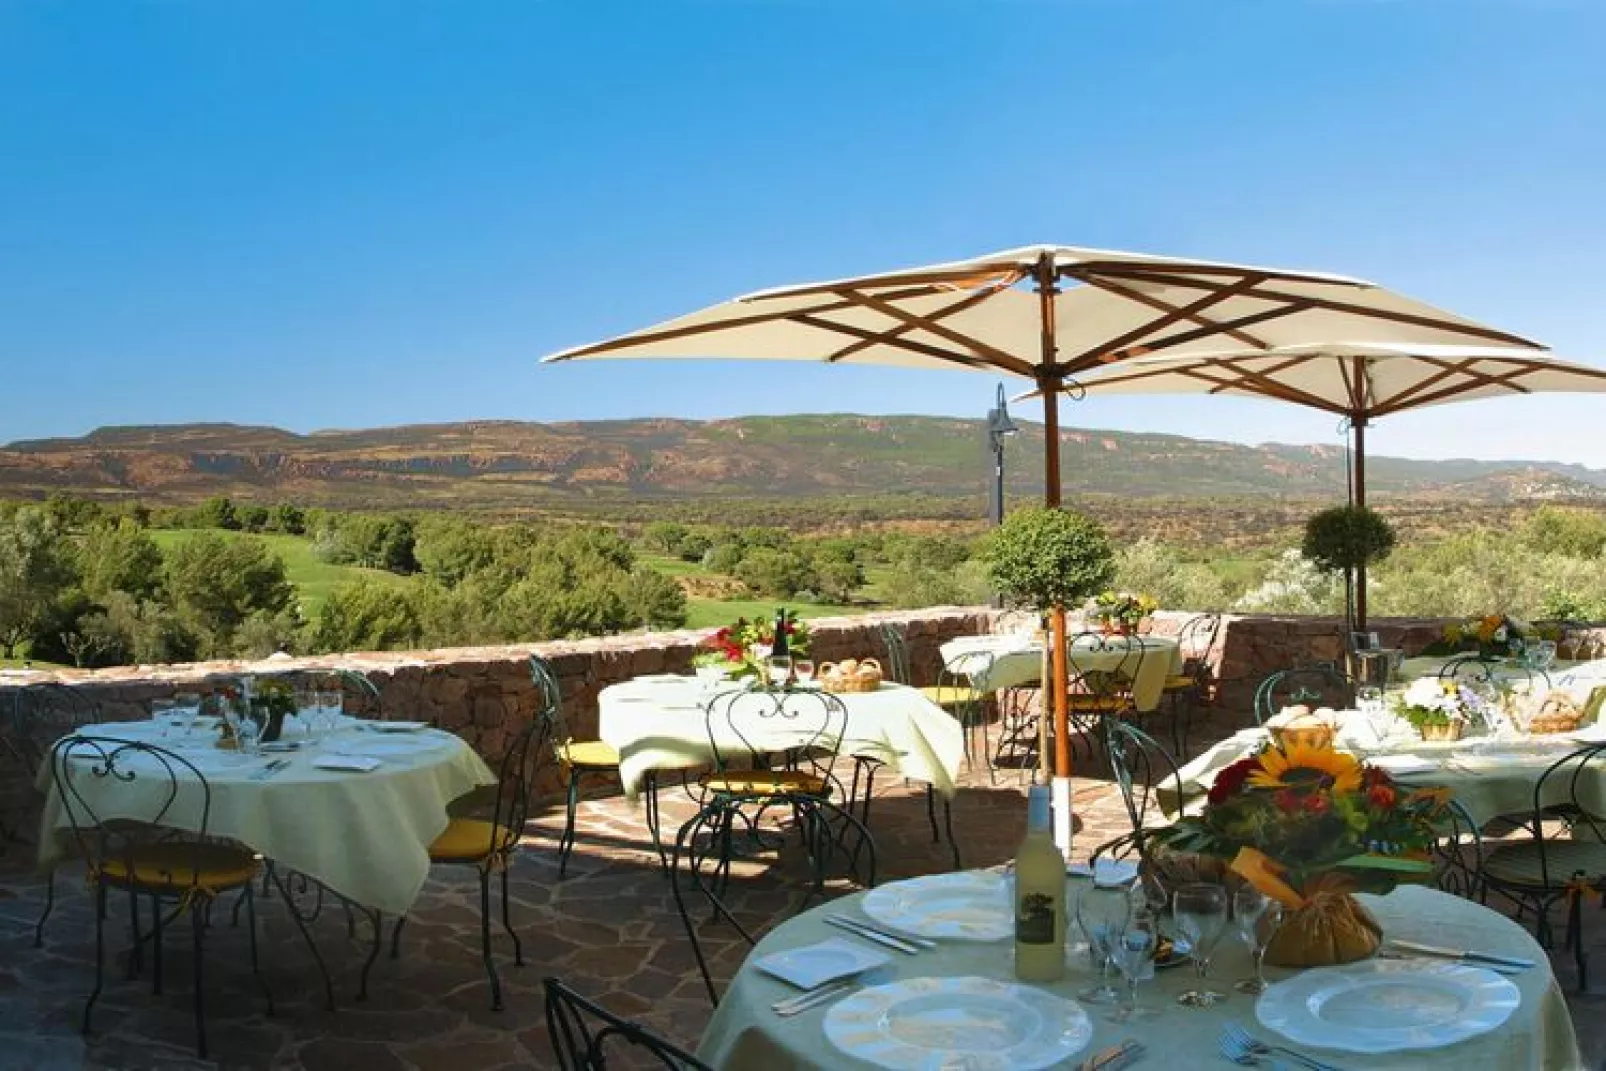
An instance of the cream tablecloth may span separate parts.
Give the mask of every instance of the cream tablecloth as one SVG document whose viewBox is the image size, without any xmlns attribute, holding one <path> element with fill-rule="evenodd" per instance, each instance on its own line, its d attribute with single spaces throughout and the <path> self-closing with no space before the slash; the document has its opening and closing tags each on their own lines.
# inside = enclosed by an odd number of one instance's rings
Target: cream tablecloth
<svg viewBox="0 0 1606 1071">
<path fill-rule="evenodd" d="M 1586 744 L 1606 741 L 1606 727 L 1592 726 L 1573 734 L 1537 737 L 1515 741 L 1399 742 L 1382 749 L 1355 743 L 1342 730 L 1337 744 L 1382 767 L 1404 786 L 1447 786 L 1480 827 L 1498 816 L 1531 814 L 1534 804 L 1534 792 L 1541 775 L 1560 758 Z M 1219 770 L 1256 750 L 1268 740 L 1265 730 L 1245 729 L 1221 741 L 1180 769 L 1184 797 L 1190 799 L 1205 794 Z M 1606 814 L 1606 770 L 1593 763 L 1579 780 L 1579 799 L 1591 813 Z M 1571 776 L 1558 776 L 1547 780 L 1545 805 L 1560 804 L 1568 798 Z M 1161 788 L 1161 802 L 1169 811 L 1176 809 L 1175 792 L 1168 786 Z M 1357 712 L 1340 712 L 1347 722 L 1361 717 Z"/>
<path fill-rule="evenodd" d="M 941 645 L 940 652 L 945 664 L 969 671 L 974 666 L 979 673 L 985 665 L 985 686 L 988 690 L 1039 684 L 1044 646 L 1028 637 L 1000 635 L 992 636 L 960 637 Z M 1145 712 L 1153 711 L 1161 700 L 1166 678 L 1183 673 L 1184 661 L 1178 642 L 1174 639 L 1159 637 L 1134 637 L 1144 650 L 1134 683 L 1133 698 L 1138 710 Z M 1112 672 L 1122 667 L 1124 661 L 1137 659 L 1123 650 L 1098 650 L 1084 638 L 1082 642 L 1071 642 L 1069 656 L 1076 669 Z"/>
<path fill-rule="evenodd" d="M 462 739 L 437 729 L 405 734 L 380 734 L 349 727 L 304 750 L 268 756 L 248 756 L 215 748 L 209 738 L 163 739 L 154 722 L 127 722 L 85 726 L 77 735 L 145 742 L 172 749 L 195 765 L 211 790 L 207 834 L 237 840 L 287 868 L 309 875 L 352 901 L 389 913 L 409 910 L 430 871 L 428 846 L 448 825 L 447 804 L 477 787 L 496 783 L 496 776 Z M 172 782 L 152 760 L 146 777 L 126 782 L 75 773 L 72 782 L 100 818 L 149 818 L 161 808 L 156 794 L 165 794 Z M 73 832 L 47 763 L 38 778 L 46 797 L 40 842 L 40 866 L 49 868 L 70 848 Z M 191 772 L 177 766 L 181 781 L 176 803 L 162 824 L 195 832 L 201 824 L 202 795 Z M 312 765 L 318 755 L 333 751 L 374 756 L 382 765 L 369 772 L 321 770 Z M 264 779 L 258 779 L 268 759 L 289 759 L 289 765 Z"/>
<path fill-rule="evenodd" d="M 694 679 L 679 677 L 640 678 L 607 687 L 599 694 L 599 736 L 621 753 L 621 775 L 627 794 L 635 796 L 645 773 L 657 769 L 678 769 L 714 761 L 703 707 L 710 697 Z M 943 795 L 951 797 L 964 753 L 963 732 L 955 718 L 925 698 L 918 690 L 888 683 L 875 692 L 840 695 L 848 714 L 841 753 L 873 756 L 887 763 L 893 775 L 931 783 Z M 737 752 L 742 742 L 724 733 L 720 740 L 721 752 Z"/>
<path fill-rule="evenodd" d="M 1349 1071 L 1386 1068 L 1524 1071 L 1571 1071 L 1581 1067 L 1571 1020 L 1544 954 L 1522 927 L 1475 903 L 1422 887 L 1403 887 L 1386 897 L 1361 896 L 1391 937 L 1533 958 L 1541 965 L 1514 977 L 1522 996 L 1522 1004 L 1502 1029 L 1443 1049 L 1390 1055 L 1311 1052 Z M 858 895 L 817 907 L 779 927 L 760 942 L 725 993 L 699 1047 L 698 1055 L 718 1069 L 782 1068 L 839 1071 L 873 1066 L 837 1052 L 822 1034 L 823 1006 L 784 1020 L 771 1013 L 770 1004 L 797 991 L 751 967 L 755 957 L 844 935 L 822 921 L 826 912 L 857 914 Z M 1128 1027 L 1105 1021 L 1105 1008 L 1088 1007 L 1096 1031 L 1085 1057 L 1130 1036 L 1141 1036 L 1150 1053 L 1142 1067 L 1185 1069 L 1228 1066 L 1216 1053 L 1216 1039 L 1225 1021 L 1239 1021 L 1264 1037 L 1275 1038 L 1255 1021 L 1252 998 L 1235 994 L 1212 1010 L 1185 1009 L 1173 1004 L 1175 996 L 1194 984 L 1191 969 L 1160 971 L 1155 981 L 1146 985 L 1140 999 L 1163 1010 L 1159 1017 Z M 914 956 L 892 953 L 885 979 L 970 975 L 1012 981 L 1011 945 L 947 942 Z M 1212 977 L 1226 981 L 1249 974 L 1248 957 L 1241 944 L 1224 941 L 1212 967 Z M 1085 957 L 1077 956 L 1065 979 L 1046 988 L 1068 997 L 1090 984 L 1093 976 Z M 1295 972 L 1268 967 L 1267 977 L 1274 981 Z"/>
</svg>

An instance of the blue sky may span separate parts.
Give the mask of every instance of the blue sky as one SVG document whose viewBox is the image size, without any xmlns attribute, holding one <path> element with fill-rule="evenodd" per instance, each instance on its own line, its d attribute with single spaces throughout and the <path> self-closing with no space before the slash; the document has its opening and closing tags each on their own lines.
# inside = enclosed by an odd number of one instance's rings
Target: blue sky
<svg viewBox="0 0 1606 1071">
<path fill-rule="evenodd" d="M 649 3 L 272 0 L 0 0 L 0 440 L 86 431 L 99 424 L 223 420 L 307 429 L 479 418 L 560 419 L 801 411 L 983 413 L 995 381 L 970 374 L 690 362 L 537 366 L 539 356 L 760 287 L 960 257 L 1043 240 L 1349 272 L 1549 342 L 1562 354 L 1606 365 L 1606 69 L 1606 6 L 1591 0 L 968 0 L 659 0 Z M 1373 450 L 1419 456 L 1547 457 L 1606 466 L 1600 397 L 1451 406 L 1378 425 Z M 1337 441 L 1327 417 L 1256 403 L 1140 398 L 1075 404 L 1070 422 L 1245 440 Z"/>
</svg>

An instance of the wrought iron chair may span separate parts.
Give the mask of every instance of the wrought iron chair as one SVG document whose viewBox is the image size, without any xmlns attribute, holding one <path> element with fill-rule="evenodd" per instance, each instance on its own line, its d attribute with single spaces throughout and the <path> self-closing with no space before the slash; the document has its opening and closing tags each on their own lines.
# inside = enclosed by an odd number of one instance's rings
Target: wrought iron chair
<svg viewBox="0 0 1606 1071">
<path fill-rule="evenodd" d="M 556 977 L 547 977 L 544 981 L 546 996 L 546 1017 L 551 1043 L 559 1071 L 608 1071 L 608 1052 L 623 1054 L 632 1068 L 642 1063 L 672 1071 L 713 1071 L 710 1067 L 671 1043 L 635 1023 L 620 1017 L 577 993 Z"/>
<path fill-rule="evenodd" d="M 1433 885 L 1442 891 L 1481 902 L 1487 899 L 1487 884 L 1484 872 L 1484 846 L 1481 831 L 1472 816 L 1459 801 L 1449 800 L 1430 854 L 1433 870 Z"/>
<path fill-rule="evenodd" d="M 1340 670 L 1330 665 L 1312 665 L 1281 670 L 1268 675 L 1257 687 L 1254 699 L 1253 710 L 1257 725 L 1261 725 L 1285 706 L 1292 704 L 1320 705 L 1340 709 L 1352 708 L 1354 700 L 1354 686 L 1349 677 Z"/>
<path fill-rule="evenodd" d="M 1084 631 L 1068 643 L 1067 712 L 1071 725 L 1087 741 L 1090 758 L 1096 741 L 1101 744 L 1109 742 L 1103 726 L 1109 721 L 1135 717 L 1137 713 L 1132 686 L 1140 673 L 1146 650 L 1140 637 Z"/>
<path fill-rule="evenodd" d="M 749 946 L 757 940 L 749 928 L 727 908 L 722 898 L 729 885 L 733 843 L 738 821 L 756 846 L 780 848 L 780 844 L 765 845 L 759 825 L 771 807 L 790 809 L 808 858 L 811 882 L 798 911 L 822 893 L 833 858 L 844 858 L 848 876 L 858 883 L 862 864 L 865 888 L 874 884 L 877 858 L 872 836 L 849 806 L 835 803 L 828 761 L 845 730 L 846 708 L 830 693 L 753 690 L 727 693 L 712 698 L 707 709 L 710 743 L 719 759 L 716 770 L 701 779 L 707 793 L 703 806 L 679 829 L 671 857 L 670 883 L 673 897 L 711 1001 L 717 1005 L 718 995 L 687 900 L 688 884 L 704 897 L 713 910 L 713 920 L 726 919 Z M 803 769 L 770 770 L 763 767 L 768 755 L 784 753 Z M 739 760 L 751 768 L 739 771 L 731 765 Z"/>
<path fill-rule="evenodd" d="M 1529 837 L 1495 846 L 1484 858 L 1483 873 L 1485 888 L 1503 894 L 1518 904 L 1519 914 L 1534 911 L 1536 939 L 1547 948 L 1554 943 L 1548 914 L 1557 901 L 1567 900 L 1567 928 L 1563 944 L 1573 949 L 1581 991 L 1587 990 L 1587 957 L 1582 938 L 1582 903 L 1585 893 L 1606 893 L 1606 820 L 1590 814 L 1591 799 L 1580 799 L 1580 783 L 1587 777 L 1600 777 L 1606 758 L 1606 743 L 1581 748 L 1555 762 L 1543 773 L 1534 787 L 1532 811 L 1524 824 Z M 1546 836 L 1546 823 L 1552 825 L 1553 834 Z"/>
<path fill-rule="evenodd" d="M 980 650 L 965 652 L 946 662 L 940 671 L 936 685 L 919 689 L 928 700 L 954 716 L 960 723 L 964 736 L 964 751 L 967 764 L 974 771 L 975 757 L 972 739 L 974 729 L 980 727 L 982 739 L 981 753 L 991 783 L 996 783 L 996 774 L 991 761 L 991 749 L 988 731 L 988 710 L 994 691 L 989 684 L 995 659 L 992 652 Z"/>
<path fill-rule="evenodd" d="M 485 818 L 453 816 L 444 832 L 428 847 L 432 864 L 472 865 L 477 870 L 480 890 L 482 955 L 490 985 L 492 1010 L 501 1010 L 504 1002 L 491 944 L 490 878 L 493 872 L 500 875 L 502 926 L 513 942 L 515 966 L 523 966 L 522 944 L 510 921 L 509 872 L 529 815 L 530 800 L 544 759 L 549 755 L 550 722 L 537 717 L 522 729 L 502 758 L 495 796 Z M 391 955 L 397 957 L 402 929 L 406 921 L 405 914 L 397 919 L 391 937 Z"/>
<path fill-rule="evenodd" d="M 261 860 L 246 848 L 208 838 L 213 793 L 204 775 L 184 756 L 153 744 L 75 735 L 60 739 L 50 753 L 51 773 L 57 800 L 86 866 L 86 878 L 95 895 L 95 984 L 83 1011 L 82 1031 L 90 1033 L 94 1008 L 104 987 L 105 942 L 108 890 L 117 889 L 127 893 L 133 942 L 129 955 L 130 977 L 141 964 L 142 937 L 139 927 L 139 906 L 142 896 L 151 903 L 153 992 L 160 995 L 163 981 L 163 929 L 187 914 L 193 933 L 193 1007 L 197 1053 L 206 1059 L 204 952 L 209 907 L 219 894 L 239 890 L 247 906 L 252 969 L 272 1015 L 273 999 L 259 968 L 253 886 Z"/>
<path fill-rule="evenodd" d="M 1183 662 L 1182 673 L 1168 677 L 1163 686 L 1163 696 L 1169 708 L 1173 751 L 1178 756 L 1186 755 L 1189 724 L 1194 713 L 1209 701 L 1213 682 L 1210 658 L 1220 631 L 1222 621 L 1220 613 L 1198 613 L 1184 622 L 1178 634 L 1178 642 Z"/>
<path fill-rule="evenodd" d="M 1155 819 L 1165 819 L 1160 793 L 1168 784 L 1174 798 L 1180 801 L 1184 795 L 1178 764 L 1170 753 L 1150 735 L 1137 727 L 1115 718 L 1104 720 L 1105 746 L 1130 822 L 1130 831 L 1097 847 L 1091 856 L 1094 862 L 1103 857 L 1123 859 L 1135 854 L 1142 857 L 1146 850 L 1146 837 L 1156 825 Z"/>
<path fill-rule="evenodd" d="M 33 787 L 40 772 L 44 768 L 54 741 L 98 720 L 99 704 L 83 689 L 58 683 L 45 682 L 18 686 L 10 692 L 9 702 L 0 701 L 0 755 L 7 756 L 23 776 L 17 778 L 26 800 L 37 804 L 38 796 Z M 35 947 L 42 947 L 45 924 L 54 907 L 55 889 L 53 872 L 46 875 L 46 901 L 35 927 Z M 16 829 L 9 828 L 5 819 L 0 816 L 0 851 L 5 841 L 24 843 L 20 828 L 31 823 L 35 815 L 25 810 Z"/>
<path fill-rule="evenodd" d="M 888 679 L 901 683 L 911 683 L 911 668 L 908 642 L 903 625 L 890 622 L 882 622 L 877 629 L 885 652 L 886 661 L 883 667 Z"/>
<path fill-rule="evenodd" d="M 538 694 L 538 719 L 547 723 L 554 756 L 559 766 L 566 771 L 565 826 L 559 842 L 559 878 L 564 878 L 576 841 L 576 826 L 582 780 L 589 776 L 611 776 L 621 779 L 619 753 L 613 746 L 600 740 L 576 740 L 570 732 L 562 710 L 561 693 L 550 664 L 537 654 L 529 657 L 530 676 Z M 657 770 L 645 774 L 642 786 L 646 821 L 654 849 L 664 870 L 668 871 L 668 855 L 662 842 L 657 775 Z"/>
<path fill-rule="evenodd" d="M 1552 683 L 1548 673 L 1543 670 L 1520 664 L 1507 664 L 1485 659 L 1474 654 L 1451 658 L 1440 669 L 1437 677 L 1441 680 L 1453 680 L 1464 684 L 1485 685 L 1500 688 L 1525 688 L 1531 692 L 1536 688 L 1548 690 Z"/>
</svg>

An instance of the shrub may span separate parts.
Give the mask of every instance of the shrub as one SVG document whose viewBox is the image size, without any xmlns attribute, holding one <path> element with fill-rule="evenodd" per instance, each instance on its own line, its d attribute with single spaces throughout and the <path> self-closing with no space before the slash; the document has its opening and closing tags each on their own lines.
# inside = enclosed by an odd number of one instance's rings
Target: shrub
<svg viewBox="0 0 1606 1071">
<path fill-rule="evenodd" d="M 1114 572 L 1113 555 L 1104 528 L 1083 514 L 1058 508 L 1032 508 L 1014 512 L 995 533 L 985 552 L 991 578 L 998 591 L 1012 604 L 1035 609 L 1075 605 L 1106 586 Z"/>
</svg>

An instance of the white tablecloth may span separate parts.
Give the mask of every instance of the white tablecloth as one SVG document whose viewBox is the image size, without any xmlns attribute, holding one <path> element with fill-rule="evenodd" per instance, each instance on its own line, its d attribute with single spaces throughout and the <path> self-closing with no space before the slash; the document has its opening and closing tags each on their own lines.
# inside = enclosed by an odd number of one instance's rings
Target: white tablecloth
<svg viewBox="0 0 1606 1071">
<path fill-rule="evenodd" d="M 1044 645 L 1028 637 L 1015 635 L 960 637 L 941 645 L 940 652 L 945 664 L 968 672 L 986 667 L 984 688 L 999 689 L 1038 684 L 1040 680 Z M 1139 711 L 1150 712 L 1158 706 L 1168 677 L 1183 673 L 1184 661 L 1178 642 L 1174 639 L 1159 637 L 1132 637 L 1144 649 L 1133 688 L 1134 703 Z M 1114 671 L 1137 658 L 1119 647 L 1124 641 L 1116 638 L 1117 651 L 1098 650 L 1085 640 L 1069 644 L 1069 658 L 1079 671 Z"/>
<path fill-rule="evenodd" d="M 170 748 L 195 765 L 211 790 L 207 835 L 234 839 L 289 869 L 309 875 L 357 903 L 395 914 L 409 910 L 430 871 L 428 846 L 448 825 L 447 804 L 477 787 L 496 783 L 496 776 L 462 739 L 438 730 L 383 735 L 354 728 L 343 729 L 309 748 L 285 754 L 249 756 L 216 748 L 209 737 L 163 739 L 152 721 L 85 726 L 77 735 L 143 742 Z M 137 769 L 134 781 L 97 778 L 75 769 L 72 783 L 102 820 L 114 818 L 148 819 L 161 808 L 155 794 L 166 794 L 171 782 L 156 764 Z M 46 798 L 39 844 L 41 867 L 52 866 L 72 844 L 71 826 L 47 762 L 38 779 Z M 203 796 L 192 773 L 177 765 L 181 790 L 163 825 L 194 831 L 200 828 Z M 315 758 L 331 752 L 368 755 L 382 760 L 379 768 L 365 772 L 315 769 Z M 263 779 L 258 778 L 269 759 L 289 759 L 288 766 Z"/>
<path fill-rule="evenodd" d="M 1380 1056 L 1309 1050 L 1320 1059 L 1351 1071 L 1387 1068 L 1522 1071 L 1574 1071 L 1582 1066 L 1567 1008 L 1542 951 L 1522 927 L 1475 903 L 1422 887 L 1402 887 L 1386 897 L 1361 896 L 1383 927 L 1385 936 L 1532 958 L 1540 965 L 1514 977 L 1523 1003 L 1501 1029 L 1440 1049 Z M 838 1052 L 823 1035 L 822 1022 L 830 1003 L 783 1020 L 770 1010 L 770 1004 L 797 991 L 751 967 L 756 957 L 844 935 L 822 920 L 829 912 L 861 916 L 858 895 L 819 906 L 781 925 L 758 944 L 725 993 L 699 1047 L 698 1056 L 722 1071 L 774 1068 L 801 1071 L 846 1071 L 872 1066 Z M 1141 1068 L 1184 1070 L 1231 1066 L 1217 1054 L 1216 1039 L 1226 1021 L 1238 1021 L 1269 1041 L 1277 1038 L 1256 1022 L 1252 998 L 1237 994 L 1211 1009 L 1186 1009 L 1174 1004 L 1175 995 L 1195 985 L 1190 967 L 1160 971 L 1139 998 L 1163 1011 L 1157 1018 L 1122 1026 L 1105 1021 L 1106 1008 L 1088 1007 L 1096 1032 L 1082 1058 L 1136 1035 L 1150 1050 Z M 1010 943 L 941 942 L 938 948 L 911 956 L 892 952 L 884 980 L 969 975 L 1013 982 Z M 1227 982 L 1249 974 L 1248 957 L 1241 944 L 1225 937 L 1212 963 L 1212 979 Z M 1085 956 L 1078 956 L 1064 980 L 1044 987 L 1067 998 L 1092 983 L 1093 974 Z M 1274 982 L 1296 972 L 1267 967 L 1267 977 Z"/>
<path fill-rule="evenodd" d="M 639 678 L 607 687 L 599 694 L 599 736 L 621 753 L 621 775 L 627 794 L 636 795 L 643 776 L 651 770 L 684 768 L 714 761 L 703 708 L 709 697 L 696 680 L 678 677 Z M 931 783 L 944 796 L 951 796 L 964 754 L 963 731 L 955 718 L 925 698 L 918 690 L 888 683 L 873 693 L 852 693 L 839 696 L 847 710 L 846 732 L 840 753 L 873 756 L 887 763 L 893 775 Z M 721 751 L 736 751 L 742 745 L 738 739 L 720 739 Z"/>
</svg>

